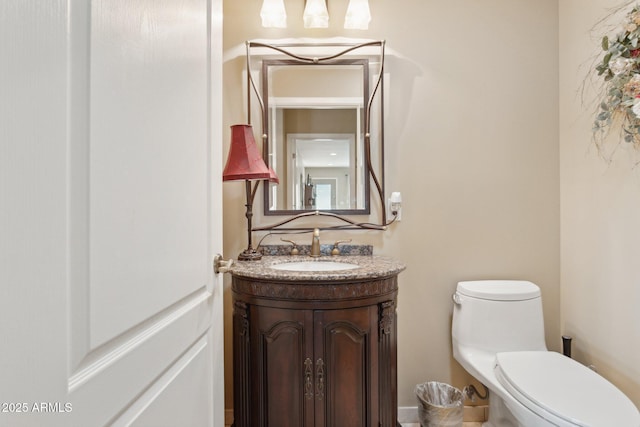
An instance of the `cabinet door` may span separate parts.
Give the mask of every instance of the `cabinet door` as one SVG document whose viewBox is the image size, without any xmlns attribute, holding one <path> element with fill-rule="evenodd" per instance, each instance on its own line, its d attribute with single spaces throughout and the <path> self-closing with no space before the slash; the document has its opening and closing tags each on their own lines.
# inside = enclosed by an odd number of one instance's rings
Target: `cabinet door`
<svg viewBox="0 0 640 427">
<path fill-rule="evenodd" d="M 352 427 L 375 426 L 379 425 L 378 342 L 378 311 L 376 306 L 371 306 L 344 310 L 314 311 L 314 335 L 315 403 L 315 427 Z"/>
<path fill-rule="evenodd" d="M 313 312 L 309 310 L 296 310 L 251 306 L 250 312 L 251 324 L 251 349 L 256 352 L 251 358 L 252 383 L 251 398 L 251 426 L 267 426 L 292 427 L 313 426 L 314 397 L 313 392 L 313 342 L 312 338 Z"/>
</svg>

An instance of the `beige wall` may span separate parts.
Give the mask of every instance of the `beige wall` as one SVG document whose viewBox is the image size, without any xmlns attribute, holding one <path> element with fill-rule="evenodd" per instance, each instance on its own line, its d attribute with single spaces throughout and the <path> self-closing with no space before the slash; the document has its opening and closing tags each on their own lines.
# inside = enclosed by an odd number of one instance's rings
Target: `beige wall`
<svg viewBox="0 0 640 427">
<path fill-rule="evenodd" d="M 589 84 L 582 100 L 580 90 L 594 55 L 599 54 L 600 40 L 603 34 L 601 30 L 592 31 L 594 24 L 611 12 L 611 8 L 620 4 L 620 0 L 560 0 L 560 118 L 561 192 L 561 272 L 561 328 L 562 332 L 574 336 L 574 352 L 577 359 L 586 364 L 593 364 L 600 373 L 620 387 L 640 406 L 640 268 L 640 220 L 640 169 L 636 164 L 640 159 L 639 152 L 623 142 L 609 163 L 602 158 L 592 144 L 590 131 L 597 100 L 595 87 Z M 619 143 L 619 134 L 613 133 L 607 142 L 607 151 Z M 619 19 L 612 19 L 611 24 L 618 24 Z"/>
<path fill-rule="evenodd" d="M 558 0 L 402 0 L 369 0 L 373 17 L 369 31 L 348 31 L 341 28 L 347 0 L 330 0 L 331 28 L 324 30 L 303 30 L 301 23 L 303 0 L 285 0 L 289 17 L 288 30 L 261 29 L 259 17 L 260 0 L 224 0 L 225 53 L 224 84 L 225 125 L 245 122 L 242 59 L 233 59 L 246 39 L 262 38 L 347 36 L 387 40 L 388 53 L 386 67 L 390 79 L 386 96 L 387 190 L 403 192 L 403 220 L 386 232 L 351 232 L 354 243 L 373 243 L 375 253 L 393 256 L 405 262 L 408 269 L 401 274 L 398 306 L 399 352 L 399 406 L 417 406 L 413 391 L 415 384 L 429 380 L 447 381 L 462 388 L 470 379 L 452 358 L 450 337 L 451 297 L 458 280 L 508 278 L 532 280 L 542 287 L 548 346 L 557 350 L 560 345 L 558 97 Z M 225 183 L 224 229 L 225 255 L 235 257 L 246 244 L 243 184 Z M 227 407 L 231 407 L 231 336 L 227 333 Z M 227 290 L 227 332 L 231 329 L 230 296 Z M 326 243 L 346 235 L 325 233 L 321 238 Z M 305 243 L 309 236 L 294 238 Z M 272 238 L 264 242 L 278 243 Z"/>
</svg>

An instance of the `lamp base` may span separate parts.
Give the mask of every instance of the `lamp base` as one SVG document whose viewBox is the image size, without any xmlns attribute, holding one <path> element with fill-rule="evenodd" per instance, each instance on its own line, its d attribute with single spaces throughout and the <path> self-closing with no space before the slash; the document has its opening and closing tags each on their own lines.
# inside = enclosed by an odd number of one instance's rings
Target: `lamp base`
<svg viewBox="0 0 640 427">
<path fill-rule="evenodd" d="M 238 255 L 238 260 L 241 261 L 254 261 L 259 260 L 262 258 L 262 254 L 254 249 L 252 248 L 248 248 Z"/>
</svg>

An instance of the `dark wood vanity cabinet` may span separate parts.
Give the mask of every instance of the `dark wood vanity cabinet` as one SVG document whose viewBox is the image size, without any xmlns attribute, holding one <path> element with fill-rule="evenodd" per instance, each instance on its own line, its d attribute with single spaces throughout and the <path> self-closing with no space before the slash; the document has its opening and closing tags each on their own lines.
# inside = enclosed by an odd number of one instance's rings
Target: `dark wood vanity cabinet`
<svg viewBox="0 0 640 427">
<path fill-rule="evenodd" d="M 397 427 L 396 316 L 397 275 L 373 280 L 286 282 L 268 281 L 234 276 L 232 285 L 234 304 L 234 403 L 235 427 L 269 426 L 274 427 Z"/>
</svg>

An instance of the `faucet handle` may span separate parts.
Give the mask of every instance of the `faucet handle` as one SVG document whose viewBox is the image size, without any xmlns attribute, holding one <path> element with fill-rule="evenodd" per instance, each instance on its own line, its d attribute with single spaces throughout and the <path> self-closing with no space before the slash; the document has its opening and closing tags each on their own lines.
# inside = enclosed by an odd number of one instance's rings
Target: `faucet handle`
<svg viewBox="0 0 640 427">
<path fill-rule="evenodd" d="M 339 251 L 338 245 L 342 243 L 348 243 L 352 241 L 352 239 L 349 239 L 345 240 L 339 240 L 334 243 L 331 253 L 332 256 L 336 256 L 340 254 L 340 249 Z"/>
<path fill-rule="evenodd" d="M 291 243 L 293 246 L 290 252 L 291 255 L 298 255 L 299 253 L 299 251 L 297 245 L 294 241 L 281 238 L 280 240 L 284 242 Z"/>
</svg>

